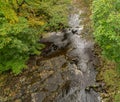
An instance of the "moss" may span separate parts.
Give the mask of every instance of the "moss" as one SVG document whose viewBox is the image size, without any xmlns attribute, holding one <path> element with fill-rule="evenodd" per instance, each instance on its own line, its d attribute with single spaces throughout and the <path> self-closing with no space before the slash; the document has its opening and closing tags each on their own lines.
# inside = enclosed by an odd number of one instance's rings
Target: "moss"
<svg viewBox="0 0 120 102">
<path fill-rule="evenodd" d="M 117 93 L 115 96 L 115 102 L 120 102 L 120 93 Z"/>
<path fill-rule="evenodd" d="M 112 102 L 110 101 L 115 102 L 120 102 L 120 96 L 119 98 L 120 94 L 120 75 L 118 71 L 117 72 L 116 64 L 113 62 L 109 61 L 106 59 L 104 59 L 101 55 L 100 58 L 100 63 L 101 63 L 99 67 L 99 72 L 97 77 L 97 81 L 101 81 L 105 83 L 104 89 L 105 89 L 107 93 L 102 93 L 101 94 L 101 95 L 104 101 L 107 102 Z M 103 96 L 102 94 L 107 94 L 108 97 L 103 97 Z"/>
<path fill-rule="evenodd" d="M 103 71 L 103 76 L 105 83 L 107 83 L 109 85 L 114 85 L 115 81 L 115 78 L 116 74 L 115 70 L 111 69 L 106 70 L 104 73 Z"/>
</svg>

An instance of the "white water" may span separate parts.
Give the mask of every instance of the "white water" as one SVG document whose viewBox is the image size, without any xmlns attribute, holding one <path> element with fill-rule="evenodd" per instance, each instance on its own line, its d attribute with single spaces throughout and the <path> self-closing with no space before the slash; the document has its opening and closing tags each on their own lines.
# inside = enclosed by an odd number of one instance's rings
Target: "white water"
<svg viewBox="0 0 120 102">
<path fill-rule="evenodd" d="M 79 84 L 77 87 L 76 85 L 70 88 L 69 92 L 62 97 L 61 94 L 57 100 L 57 102 L 100 102 L 100 98 L 98 93 L 93 90 L 92 88 L 87 91 L 86 92 L 86 88 L 90 86 L 93 86 L 97 83 L 95 82 L 96 74 L 97 74 L 94 67 L 93 62 L 94 59 L 91 58 L 92 54 L 93 54 L 92 51 L 94 44 L 93 42 L 88 41 L 87 42 L 85 38 L 82 38 L 81 32 L 83 29 L 83 25 L 81 25 L 80 12 L 77 14 L 71 14 L 69 20 L 69 24 L 70 28 L 67 30 L 68 38 L 70 39 L 71 45 L 72 50 L 69 52 L 68 56 L 71 57 L 77 57 L 78 62 L 76 66 L 76 74 L 78 74 L 80 79 L 81 80 L 77 80 L 77 84 L 78 82 Z M 72 30 L 77 31 L 74 35 L 72 32 Z"/>
</svg>

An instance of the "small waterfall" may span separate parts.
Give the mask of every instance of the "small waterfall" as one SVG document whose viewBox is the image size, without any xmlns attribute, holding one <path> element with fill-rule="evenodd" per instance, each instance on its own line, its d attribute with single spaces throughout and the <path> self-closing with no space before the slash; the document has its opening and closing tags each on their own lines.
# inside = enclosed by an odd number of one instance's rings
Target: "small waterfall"
<svg viewBox="0 0 120 102">
<path fill-rule="evenodd" d="M 62 32 L 54 32 L 49 34 L 49 37 L 45 38 L 42 39 L 41 42 L 46 43 L 46 42 L 50 44 L 50 46 L 48 46 L 46 50 L 43 51 L 43 57 L 46 57 L 51 59 L 53 57 L 58 57 L 58 56 L 60 53 L 61 50 L 64 54 L 66 62 L 67 63 L 65 68 L 67 68 L 66 71 L 61 71 L 61 76 L 64 76 L 64 85 L 59 87 L 57 91 L 57 95 L 55 97 L 53 102 L 100 102 L 101 100 L 99 93 L 94 90 L 94 87 L 99 87 L 99 85 L 100 84 L 96 83 L 96 77 L 97 73 L 95 69 L 95 63 L 96 58 L 95 58 L 93 50 L 94 50 L 94 42 L 93 42 L 90 40 L 88 40 L 84 37 L 83 36 L 82 32 L 84 28 L 84 24 L 82 24 L 83 17 L 81 17 L 81 13 L 83 12 L 76 8 L 72 8 L 73 10 L 74 11 L 70 13 L 69 18 L 69 28 L 67 28 Z M 65 86 L 64 87 L 64 88 L 61 87 Z"/>
<path fill-rule="evenodd" d="M 97 72 L 95 70 L 95 66 L 93 64 L 95 59 L 91 57 L 95 56 L 94 55 L 92 51 L 94 48 L 94 43 L 90 41 L 88 41 L 84 38 L 82 37 L 81 32 L 83 29 L 83 25 L 81 24 L 80 13 L 82 12 L 78 12 L 78 13 L 71 14 L 69 18 L 69 24 L 70 28 L 67 29 L 66 32 L 70 41 L 70 49 L 71 49 L 67 54 L 68 57 L 71 57 L 75 60 L 73 61 L 78 63 L 73 63 L 74 66 L 76 66 L 74 70 L 76 70 L 76 74 L 79 74 L 79 80 L 76 81 L 77 85 L 73 84 L 73 86 L 71 86 L 68 93 L 66 95 L 64 92 L 60 94 L 57 98 L 57 102 L 100 102 L 100 97 L 98 93 L 93 90 L 94 89 L 90 87 L 93 86 L 94 86 L 98 83 L 94 82 L 96 81 L 96 76 Z M 70 67 L 71 69 L 74 67 Z"/>
</svg>

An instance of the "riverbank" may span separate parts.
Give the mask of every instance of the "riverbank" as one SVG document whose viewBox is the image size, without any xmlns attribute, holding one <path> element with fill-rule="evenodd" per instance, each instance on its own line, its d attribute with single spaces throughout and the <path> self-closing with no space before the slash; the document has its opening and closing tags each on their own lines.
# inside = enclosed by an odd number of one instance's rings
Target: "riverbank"
<svg viewBox="0 0 120 102">
<path fill-rule="evenodd" d="M 70 13 L 69 18 L 69 28 L 66 28 L 65 31 L 48 33 L 49 36 L 46 38 L 41 39 L 40 42 L 46 44 L 46 46 L 43 50 L 41 55 L 39 56 L 32 56 L 28 63 L 29 68 L 24 70 L 23 73 L 19 74 L 20 75 L 15 76 L 11 73 L 6 73 L 1 75 L 0 96 L 0 101 L 3 102 L 57 102 L 71 102 L 78 101 L 88 102 L 88 100 L 91 102 L 99 102 L 100 98 L 98 93 L 91 88 L 89 90 L 89 87 L 93 87 L 96 83 L 95 81 L 96 73 L 94 64 L 96 63 L 94 58 L 94 53 L 92 52 L 94 43 L 89 39 L 88 41 L 83 35 L 87 35 L 90 30 L 91 29 L 87 29 L 87 24 L 84 22 L 87 22 L 88 18 L 86 17 L 85 19 L 85 14 L 84 10 L 80 10 L 76 7 L 72 6 L 70 8 L 73 12 Z"/>
<path fill-rule="evenodd" d="M 120 86 L 119 76 L 115 70 L 115 66 L 114 63 L 109 62 L 106 60 L 104 60 L 100 53 L 101 53 L 100 48 L 94 44 L 94 40 L 92 34 L 93 30 L 92 30 L 90 17 L 91 13 L 90 8 L 90 2 L 83 0 L 75 0 L 74 5 L 81 9 L 74 11 L 80 11 L 79 13 L 77 12 L 70 14 L 70 21 L 69 23 L 71 27 L 65 31 L 61 32 L 51 32 L 47 34 L 49 35 L 40 41 L 46 44 L 46 48 L 42 52 L 41 56 L 32 56 L 28 63 L 29 68 L 24 70 L 20 75 L 15 76 L 11 73 L 5 73 L 0 76 L 0 102 L 102 102 L 100 101 L 107 102 L 119 102 L 119 94 Z M 71 7 L 72 10 L 75 9 Z"/>
<path fill-rule="evenodd" d="M 120 74 L 117 68 L 115 63 L 107 60 L 108 59 L 106 59 L 101 55 L 101 51 L 100 47 L 96 46 L 96 53 L 99 58 L 99 61 L 100 63 L 97 69 L 98 71 L 97 77 L 97 81 L 100 82 L 104 83 L 103 90 L 103 92 L 101 92 L 101 96 L 103 100 L 103 102 L 120 102 L 120 96 L 119 98 L 120 94 Z"/>
</svg>

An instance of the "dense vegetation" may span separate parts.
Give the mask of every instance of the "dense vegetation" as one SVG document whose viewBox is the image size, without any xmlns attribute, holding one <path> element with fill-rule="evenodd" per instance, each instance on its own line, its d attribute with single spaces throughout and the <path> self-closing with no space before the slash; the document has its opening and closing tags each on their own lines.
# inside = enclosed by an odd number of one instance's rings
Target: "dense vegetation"
<svg viewBox="0 0 120 102">
<path fill-rule="evenodd" d="M 94 35 L 96 40 L 101 47 L 103 51 L 102 50 L 102 54 L 108 58 L 109 59 L 118 63 L 120 62 L 120 0 L 93 0 L 92 11 L 92 16 L 94 31 Z"/>
<path fill-rule="evenodd" d="M 109 60 L 101 58 L 100 59 L 101 63 L 102 61 L 102 66 L 100 66 L 100 72 L 98 75 L 98 79 L 103 81 L 105 82 L 105 86 L 107 91 L 108 98 L 105 98 L 105 102 L 111 102 L 109 101 L 116 102 L 120 102 L 120 91 L 119 93 L 120 87 L 120 73 L 116 69 L 116 61 L 118 66 L 117 69 L 119 69 L 120 71 L 120 0 L 93 0 L 92 9 L 92 18 L 94 30 L 94 36 L 96 41 L 100 46 L 102 49 L 102 53 L 105 57 L 109 59 Z M 104 96 L 103 97 L 104 99 Z"/>
<path fill-rule="evenodd" d="M 67 25 L 67 4 L 68 6 L 70 0 L 0 0 L 0 72 L 3 72 L 8 70 L 12 70 L 16 74 L 20 72 L 22 68 L 25 68 L 25 64 L 30 55 L 35 54 L 40 54 L 40 49 L 44 46 L 38 43 L 38 42 L 40 35 L 43 31 L 49 31 L 61 29 L 65 26 Z"/>
</svg>

